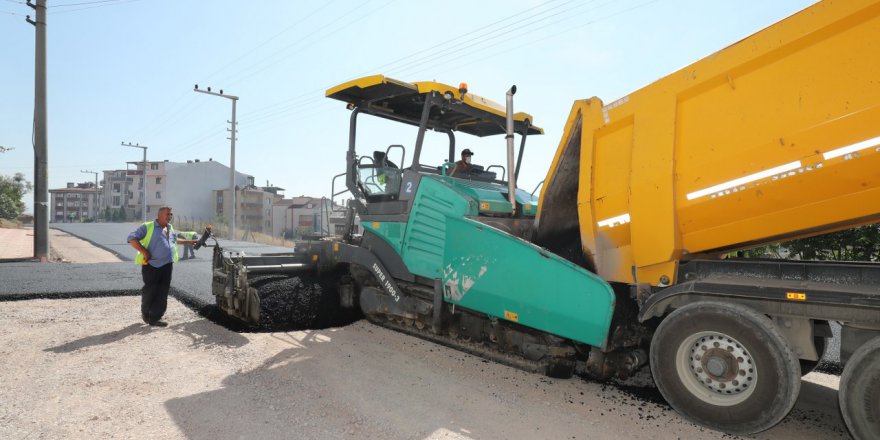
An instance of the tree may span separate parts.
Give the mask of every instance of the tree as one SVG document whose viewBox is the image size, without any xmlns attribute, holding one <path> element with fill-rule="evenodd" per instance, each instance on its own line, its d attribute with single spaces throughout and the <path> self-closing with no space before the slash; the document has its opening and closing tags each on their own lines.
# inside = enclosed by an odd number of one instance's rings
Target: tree
<svg viewBox="0 0 880 440">
<path fill-rule="evenodd" d="M 124 207 L 120 207 L 118 211 L 118 214 L 117 221 L 121 222 L 125 222 L 127 219 L 126 211 Z"/>
<path fill-rule="evenodd" d="M 804 260 L 857 261 L 880 261 L 880 224 L 872 224 L 807 238 L 793 240 L 746 250 L 739 253 L 743 257 L 751 258 L 760 257 L 780 258 L 784 250 L 788 252 L 787 259 Z"/>
<path fill-rule="evenodd" d="M 23 199 L 24 195 L 32 190 L 32 184 L 25 180 L 23 173 L 17 173 L 12 177 L 4 176 L 0 176 L 0 218 L 8 219 L 12 220 L 18 218 L 24 210 L 25 206 Z"/>
</svg>

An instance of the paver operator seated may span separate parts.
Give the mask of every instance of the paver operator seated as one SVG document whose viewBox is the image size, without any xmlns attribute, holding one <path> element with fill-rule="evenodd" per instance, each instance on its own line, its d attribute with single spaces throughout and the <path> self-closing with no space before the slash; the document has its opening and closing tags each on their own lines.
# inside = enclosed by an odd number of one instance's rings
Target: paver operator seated
<svg viewBox="0 0 880 440">
<path fill-rule="evenodd" d="M 473 156 L 473 152 L 468 149 L 464 149 L 461 153 L 461 160 L 455 163 L 452 169 L 449 174 L 450 176 L 455 177 L 461 178 L 466 176 L 470 173 L 474 166 L 471 163 L 471 157 Z"/>
</svg>

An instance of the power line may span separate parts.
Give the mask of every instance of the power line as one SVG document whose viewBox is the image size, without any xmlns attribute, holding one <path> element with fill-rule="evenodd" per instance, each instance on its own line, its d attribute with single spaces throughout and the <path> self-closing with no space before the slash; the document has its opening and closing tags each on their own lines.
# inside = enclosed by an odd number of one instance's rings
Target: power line
<svg viewBox="0 0 880 440">
<path fill-rule="evenodd" d="M 257 49 L 264 46 L 278 37 L 296 27 L 301 23 L 310 18 L 333 3 L 336 0 L 332 0 L 325 2 L 319 7 L 281 31 L 275 34 L 266 40 L 246 51 L 241 55 L 235 59 L 229 62 L 212 73 L 205 78 L 202 79 L 202 82 L 206 82 L 213 78 L 216 74 L 252 54 Z"/>
<path fill-rule="evenodd" d="M 53 15 L 55 16 L 73 12 L 76 12 L 91 9 L 109 6 L 114 6 L 128 3 L 137 2 L 143 0 L 120 0 L 112 3 L 100 4 L 79 8 L 63 10 L 64 11 L 55 12 Z"/>
<path fill-rule="evenodd" d="M 274 61 L 273 56 L 299 44 L 301 44 L 311 36 L 316 34 L 319 31 L 313 31 L 302 38 L 297 40 L 293 43 L 277 51 L 257 62 L 257 66 L 267 61 Z M 395 0 L 392 0 L 360 16 L 353 20 L 346 23 L 338 28 L 328 31 L 328 35 L 333 33 L 342 28 L 348 26 L 369 16 L 377 11 L 390 5 Z M 331 26 L 352 14 L 370 2 L 368 1 L 363 3 L 359 6 L 336 18 L 326 25 L 322 26 L 321 29 L 326 30 Z M 243 77 L 239 78 L 239 80 L 247 78 L 261 72 L 273 64 L 272 62 L 265 67 L 250 73 Z M 246 72 L 254 66 L 246 68 L 238 72 L 239 75 Z M 326 35 L 316 41 L 319 41 L 327 36 Z M 287 56 L 293 55 L 289 53 Z M 232 82 L 227 80 L 226 82 Z"/>
<path fill-rule="evenodd" d="M 313 46 L 317 43 L 358 22 L 365 19 L 388 6 L 396 0 L 391 0 L 386 3 L 371 10 L 331 30 L 329 26 L 320 30 L 326 33 L 313 41 L 309 42 L 305 39 L 296 42 L 284 48 L 276 53 L 286 50 L 298 44 L 302 44 L 302 46 L 296 50 L 281 57 L 274 59 L 268 59 L 269 63 L 253 72 L 242 77 L 231 80 L 232 82 L 247 79 L 268 69 L 276 65 L 278 61 L 292 56 L 299 53 L 308 48 Z M 331 24 L 338 22 L 344 17 L 355 11 L 351 11 L 341 16 Z M 318 30 L 307 35 L 306 38 L 317 35 Z"/>
<path fill-rule="evenodd" d="M 411 54 L 388 63 L 384 64 L 373 69 L 371 71 L 376 71 L 395 64 L 399 62 L 430 51 L 437 48 L 481 31 L 486 31 L 495 25 L 511 19 L 518 16 L 532 11 L 554 2 L 555 0 L 550 0 L 548 2 L 529 8 L 496 21 L 484 26 L 481 26 L 473 30 L 436 44 L 428 48 L 420 50 Z M 554 6 L 548 10 L 551 10 L 579 0 L 571 0 L 560 5 Z M 361 74 L 362 75 L 369 73 L 370 71 L 368 71 Z"/>
<path fill-rule="evenodd" d="M 487 30 L 478 38 L 469 42 L 463 47 L 455 46 L 431 53 L 410 62 L 392 71 L 394 72 L 403 72 L 415 66 L 419 65 L 439 59 L 446 59 L 448 55 L 456 52 L 460 52 L 465 49 L 483 44 L 489 41 L 496 40 L 507 35 L 527 29 L 536 24 L 561 15 L 566 14 L 594 1 L 594 0 L 583 3 L 579 3 L 574 6 L 543 17 L 539 15 L 524 18 L 506 25 L 496 30 Z M 544 27 L 522 32 L 521 35 L 527 34 Z M 543 12 L 548 12 L 557 8 L 553 8 Z M 498 32 L 505 29 L 509 29 L 503 32 Z M 570 14 L 567 19 L 573 17 Z M 507 39 L 504 41 L 511 41 Z"/>
<path fill-rule="evenodd" d="M 243 116 L 243 120 L 248 121 L 250 127 L 260 125 L 307 111 L 313 111 L 311 104 L 324 99 L 323 94 L 307 98 L 315 92 L 310 92 L 298 96 L 295 101 L 283 106 L 275 104 L 271 114 L 265 114 L 265 108 Z M 572 10 L 574 8 L 533 21 L 522 28 L 527 30 L 514 35 L 509 38 L 487 46 L 480 46 L 497 38 L 493 36 L 463 47 L 474 49 L 456 58 L 457 65 L 465 64 L 467 58 L 500 45 L 508 43 L 514 39 L 520 39 L 543 29 L 572 19 L 585 13 L 595 11 L 614 2 L 610 1 L 597 5 L 595 7 L 561 19 L 550 22 L 536 28 L 528 29 L 528 28 L 547 19 Z M 651 0 L 578 25 L 562 29 L 550 36 L 523 44 L 517 46 L 507 50 L 480 57 L 480 59 L 489 59 L 539 42 L 558 37 L 572 30 L 596 23 L 645 6 L 658 0 Z M 398 70 L 400 72 L 410 71 L 416 67 L 424 67 L 414 73 L 430 70 L 435 70 L 436 63 L 431 63 L 426 65 L 406 67 Z M 433 57 L 426 62 L 437 61 L 437 57 Z M 253 119 L 245 119 L 249 116 L 253 117 L 255 115 L 260 115 Z M 500 35 L 509 34 L 514 31 L 509 31 Z M 454 38 L 446 41 L 454 41 L 459 38 Z M 444 62 L 443 66 L 450 66 Z M 261 121 L 254 125 L 255 121 Z M 404 65 L 409 66 L 411 62 Z"/>
<path fill-rule="evenodd" d="M 180 107 L 175 111 L 158 115 L 158 118 L 153 120 L 155 121 L 140 130 L 151 134 L 159 132 L 173 122 L 181 123 L 183 120 L 180 116 L 193 112 L 200 109 L 206 105 L 206 101 L 193 98 L 181 107 Z M 164 115 L 164 119 L 160 117 Z M 178 102 L 181 101 L 179 97 Z"/>
<path fill-rule="evenodd" d="M 122 0 L 97 0 L 95 1 L 75 3 L 57 4 L 50 7 L 54 8 L 65 7 L 85 5 L 89 5 L 103 3 L 112 3 L 117 2 Z"/>
<path fill-rule="evenodd" d="M 533 11 L 556 1 L 552 0 L 546 3 L 528 8 L 491 23 L 485 26 L 481 26 L 473 30 L 434 45 L 426 49 L 422 49 L 405 56 L 363 72 L 355 77 L 362 76 L 381 69 L 422 54 L 431 50 L 456 41 L 473 34 L 486 31 L 492 27 L 498 24 L 519 16 Z M 305 97 L 322 92 L 336 83 L 334 83 L 313 91 L 307 92 L 284 101 L 274 104 L 244 115 L 243 117 L 253 116 L 268 111 L 272 107 L 290 108 L 290 105 L 285 103 L 293 101 L 298 101 Z M 545 13 L 564 6 L 578 0 L 570 0 L 566 2 L 552 7 L 540 13 Z M 502 27 L 503 29 L 517 23 L 515 23 Z M 405 66 L 411 64 L 409 61 Z"/>
<path fill-rule="evenodd" d="M 169 111 L 158 115 L 142 128 L 138 132 L 154 132 L 167 125 L 168 122 L 174 120 L 176 116 L 182 113 L 195 102 L 204 103 L 204 101 L 190 98 L 188 104 L 178 108 L 177 105 L 186 97 L 193 95 L 187 91 L 181 94 L 173 104 L 169 107 Z M 246 51 L 235 60 L 221 67 L 204 79 L 205 80 L 214 76 L 225 69 L 250 55 L 257 49 L 272 41 L 281 35 L 296 27 L 302 22 L 314 16 L 336 0 L 332 0 L 325 3 L 321 6 L 313 10 L 301 19 L 279 32 L 269 38 L 253 48 Z"/>
<path fill-rule="evenodd" d="M 0 11 L 0 13 L 6 14 L 14 16 L 19 16 L 23 17 L 26 15 L 22 14 L 16 13 L 8 11 Z"/>
<path fill-rule="evenodd" d="M 329 23 L 316 30 L 309 33 L 302 38 L 296 40 L 292 43 L 272 53 L 250 66 L 240 70 L 231 77 L 226 77 L 222 82 L 231 84 L 249 77 L 266 69 L 277 63 L 281 59 L 299 52 L 297 51 L 292 54 L 285 55 L 284 57 L 277 57 L 275 56 L 291 48 L 305 43 L 307 39 L 318 33 L 321 30 L 326 30 L 331 26 L 357 11 L 371 2 L 368 0 L 356 7 L 337 17 Z M 265 64 L 265 67 L 260 68 L 249 74 L 241 76 L 244 72 Z M 370 14 L 364 14 L 360 19 L 364 18 Z M 338 29 L 334 29 L 331 33 Z"/>
<path fill-rule="evenodd" d="M 497 30 L 482 33 L 484 38 L 476 40 L 465 46 L 461 46 L 444 49 L 433 55 L 421 58 L 417 65 L 412 62 L 408 62 L 398 69 L 393 69 L 392 72 L 402 73 L 411 70 L 415 67 L 424 67 L 421 71 L 432 69 L 437 64 L 433 62 L 439 59 L 446 60 L 445 54 L 452 50 L 461 50 L 474 47 L 478 47 L 478 49 L 457 57 L 456 60 L 460 60 L 465 56 L 469 55 L 483 49 L 479 49 L 479 46 L 502 36 L 519 31 L 519 35 L 515 35 L 510 38 L 490 46 L 488 48 L 509 42 L 513 38 L 520 38 L 544 28 L 554 25 L 572 18 L 577 15 L 589 12 L 611 3 L 607 2 L 594 8 L 545 25 L 535 29 L 525 30 L 530 27 L 545 20 L 571 11 L 583 5 L 579 5 L 574 8 L 569 8 L 549 16 L 541 17 L 540 14 L 529 17 L 530 18 L 540 17 L 528 23 L 524 26 L 498 34 Z M 293 110 L 298 107 L 314 101 L 315 99 L 297 99 L 322 91 L 333 84 L 316 91 L 303 94 L 295 98 L 293 103 L 286 105 L 274 110 L 275 113 L 282 113 Z M 256 110 L 258 111 L 243 115 L 243 118 L 259 115 L 257 119 L 263 119 L 261 114 L 265 110 Z M 492 23 L 495 24 L 505 21 L 522 14 L 518 13 Z M 570 1 L 541 12 L 544 13 L 549 12 L 572 2 Z M 501 30 L 520 23 L 525 20 L 520 20 L 501 27 Z M 460 39 L 459 37 L 446 40 L 446 43 L 453 42 Z M 470 35 L 475 33 L 474 30 L 463 35 Z M 482 27 L 475 31 L 484 30 L 488 28 Z M 442 46 L 441 44 L 431 46 L 435 48 Z M 411 56 L 400 58 L 400 60 L 411 58 Z M 522 12 L 528 12 L 535 8 L 531 8 Z M 386 63 L 385 67 L 392 63 Z"/>
<path fill-rule="evenodd" d="M 208 141 L 211 137 L 226 133 L 226 127 L 224 123 L 223 128 L 214 127 L 209 129 L 194 137 L 189 141 L 172 147 L 172 149 L 175 153 L 172 157 L 180 157 L 182 152 Z"/>
<path fill-rule="evenodd" d="M 618 11 L 600 18 L 585 22 L 569 28 L 564 29 L 552 35 L 520 45 L 514 47 L 503 51 L 497 51 L 487 56 L 480 56 L 481 60 L 490 59 L 514 51 L 521 50 L 526 47 L 545 41 L 556 38 L 570 31 L 588 26 L 639 8 L 655 3 L 660 0 L 650 0 L 645 2 L 623 10 Z M 457 60 L 459 63 L 453 65 L 445 64 L 443 66 L 452 69 L 465 64 L 467 61 L 464 57 L 474 55 L 509 41 L 504 41 L 485 47 L 481 48 L 464 55 L 461 59 Z M 552 25 L 554 25 L 566 20 L 560 20 L 559 22 L 555 22 L 529 32 L 530 33 Z M 411 72 L 411 74 L 415 74 L 423 72 L 429 69 L 423 69 Z M 611 1 L 600 6 L 616 3 Z"/>
</svg>

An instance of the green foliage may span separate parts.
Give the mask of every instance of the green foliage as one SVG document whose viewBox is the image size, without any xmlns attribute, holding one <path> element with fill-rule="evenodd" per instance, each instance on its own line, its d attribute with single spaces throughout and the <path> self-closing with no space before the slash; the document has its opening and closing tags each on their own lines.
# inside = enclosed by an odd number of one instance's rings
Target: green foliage
<svg viewBox="0 0 880 440">
<path fill-rule="evenodd" d="M 17 173 L 12 177 L 4 176 L 0 176 L 0 218 L 9 219 L 16 219 L 24 211 L 25 205 L 23 198 L 25 194 L 32 190 L 32 184 L 24 179 L 23 173 Z"/>
<path fill-rule="evenodd" d="M 852 261 L 880 261 L 880 223 L 848 229 L 818 236 L 785 242 L 742 251 L 739 256 L 751 258 L 784 258 L 799 260 Z"/>
</svg>

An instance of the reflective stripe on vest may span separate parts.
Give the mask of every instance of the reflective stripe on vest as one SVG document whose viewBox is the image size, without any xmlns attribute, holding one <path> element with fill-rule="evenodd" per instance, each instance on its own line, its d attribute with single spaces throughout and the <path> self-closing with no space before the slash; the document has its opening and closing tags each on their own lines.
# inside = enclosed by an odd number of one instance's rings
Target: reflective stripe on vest
<svg viewBox="0 0 880 440">
<path fill-rule="evenodd" d="M 143 224 L 146 228 L 146 234 L 144 238 L 139 241 L 144 248 L 148 250 L 154 229 L 155 223 L 156 222 L 152 221 Z M 135 264 L 144 265 L 148 263 L 144 261 L 142 253 L 138 251 L 135 260 Z M 177 246 L 175 245 L 173 248 L 172 262 L 177 262 L 179 259 Z M 168 225 L 169 231 L 169 237 L 174 234 L 173 226 L 169 223 Z"/>
</svg>

